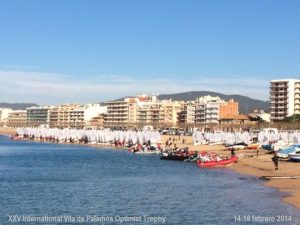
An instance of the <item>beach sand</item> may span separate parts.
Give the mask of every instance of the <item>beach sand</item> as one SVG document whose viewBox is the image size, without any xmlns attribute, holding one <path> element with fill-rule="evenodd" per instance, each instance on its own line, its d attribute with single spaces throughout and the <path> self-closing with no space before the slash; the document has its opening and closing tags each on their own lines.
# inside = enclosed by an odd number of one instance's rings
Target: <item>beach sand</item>
<svg viewBox="0 0 300 225">
<path fill-rule="evenodd" d="M 242 153 L 246 156 L 228 168 L 232 169 L 237 172 L 240 173 L 257 177 L 266 176 L 300 176 L 300 163 L 295 163 L 285 160 L 279 160 L 279 170 L 276 171 L 273 163 L 271 159 L 274 156 L 271 154 L 266 154 L 264 150 L 260 149 L 257 158 L 257 154 L 256 150 L 246 150 L 236 151 L 236 153 Z M 273 179 L 275 180 L 266 181 L 265 184 L 266 186 L 276 188 L 280 191 L 286 193 L 283 198 L 283 201 L 287 203 L 292 205 L 297 208 L 300 208 L 300 179 Z M 180 147 L 184 147 L 188 146 L 189 150 L 196 151 L 218 152 L 222 156 L 230 156 L 230 151 L 225 150 L 224 145 L 206 145 L 194 146 L 192 140 L 191 136 L 180 137 L 180 141 L 178 136 L 171 136 L 165 135 L 161 137 L 164 148 L 167 140 L 171 138 L 171 140 L 176 139 L 176 146 Z M 186 139 L 185 144 L 182 144 L 182 138 Z"/>
<path fill-rule="evenodd" d="M 258 158 L 256 150 L 241 150 L 240 152 L 246 156 L 241 159 L 235 164 L 227 168 L 233 169 L 236 172 L 253 176 L 257 177 L 266 176 L 300 176 L 300 163 L 295 163 L 284 160 L 279 161 L 279 170 L 274 170 L 274 165 L 271 159 L 273 154 L 266 154 L 263 150 L 259 150 Z M 275 180 L 267 181 L 265 183 L 266 186 L 276 188 L 282 192 L 286 193 L 284 196 L 283 201 L 287 203 L 292 205 L 297 208 L 300 208 L 300 179 L 279 179 Z M 230 151 L 225 150 L 224 146 L 220 145 L 203 145 L 193 146 L 192 136 L 182 136 L 166 135 L 162 135 L 162 147 L 164 147 L 167 140 L 172 139 L 172 143 L 174 138 L 177 147 L 189 147 L 189 150 L 196 151 L 218 152 L 222 156 L 230 156 Z M 6 128 L 0 128 L 0 134 L 8 135 L 10 136 L 16 132 L 16 129 Z M 101 145 L 92 145 L 96 147 L 101 147 Z M 185 138 L 185 142 L 183 145 L 182 139 Z M 237 150 L 236 153 L 239 153 Z"/>
<path fill-rule="evenodd" d="M 10 136 L 16 133 L 16 129 L 14 128 L 0 128 L 0 134 Z"/>
</svg>

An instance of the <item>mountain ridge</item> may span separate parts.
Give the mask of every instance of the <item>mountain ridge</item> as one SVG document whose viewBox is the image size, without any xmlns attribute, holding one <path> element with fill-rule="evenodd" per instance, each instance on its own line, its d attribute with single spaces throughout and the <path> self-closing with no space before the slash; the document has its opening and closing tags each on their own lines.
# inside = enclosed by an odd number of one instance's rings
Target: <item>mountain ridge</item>
<svg viewBox="0 0 300 225">
<path fill-rule="evenodd" d="M 196 98 L 202 97 L 207 95 L 216 96 L 217 96 L 226 101 L 233 99 L 238 102 L 239 102 L 239 112 L 243 114 L 247 114 L 252 112 L 256 109 L 257 110 L 263 110 L 266 112 L 270 111 L 269 110 L 269 101 L 264 101 L 256 99 L 251 98 L 246 96 L 235 94 L 231 94 L 229 95 L 216 92 L 208 91 L 193 91 L 189 92 L 185 92 L 172 94 L 164 94 L 158 95 L 158 99 L 161 100 L 171 99 L 175 101 L 177 100 L 180 101 L 191 101 L 196 100 Z"/>
<path fill-rule="evenodd" d="M 235 94 L 231 94 L 229 95 L 216 92 L 208 91 L 191 91 L 189 92 L 185 92 L 169 94 L 162 94 L 158 95 L 158 99 L 160 100 L 164 100 L 171 99 L 175 101 L 191 101 L 196 100 L 196 98 L 202 97 L 207 95 L 216 96 L 217 96 L 226 101 L 233 99 L 238 102 L 239 102 L 239 112 L 243 114 L 247 114 L 253 112 L 254 109 L 259 110 L 264 110 L 265 112 L 269 112 L 269 110 L 270 102 L 256 99 L 247 96 Z M 11 108 L 14 110 L 24 110 L 29 107 L 35 106 L 39 106 L 37 104 L 33 103 L 12 103 L 0 102 L 0 108 Z M 122 100 L 127 97 L 122 97 L 124 98 L 119 98 L 115 100 Z M 99 104 L 104 105 L 105 103 L 106 102 L 102 102 Z"/>
<path fill-rule="evenodd" d="M 35 106 L 39 106 L 37 104 L 33 103 L 14 103 L 0 102 L 0 108 L 10 108 L 14 110 L 24 110 L 29 107 Z"/>
</svg>

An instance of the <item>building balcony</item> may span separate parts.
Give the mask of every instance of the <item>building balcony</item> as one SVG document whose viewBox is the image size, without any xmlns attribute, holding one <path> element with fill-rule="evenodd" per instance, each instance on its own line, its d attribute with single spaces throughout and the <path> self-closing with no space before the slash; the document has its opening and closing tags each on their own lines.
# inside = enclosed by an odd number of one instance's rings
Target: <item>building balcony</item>
<svg viewBox="0 0 300 225">
<path fill-rule="evenodd" d="M 127 112 L 130 110 L 126 109 L 121 109 L 117 108 L 119 109 L 107 109 L 108 114 L 109 113 L 118 112 Z"/>
<path fill-rule="evenodd" d="M 286 96 L 272 96 L 271 94 L 270 98 L 272 102 L 272 100 L 275 101 L 277 100 L 278 101 L 287 101 L 288 97 Z"/>
<path fill-rule="evenodd" d="M 275 100 L 271 101 L 271 105 L 276 104 L 287 104 L 288 103 L 287 100 L 273 101 Z"/>
<path fill-rule="evenodd" d="M 273 91 L 276 92 L 288 92 L 288 88 L 286 87 L 270 87 L 270 91 L 273 92 Z"/>
<path fill-rule="evenodd" d="M 273 83 L 272 81 L 271 86 L 271 87 L 275 87 L 280 88 L 288 87 L 288 86 L 287 82 L 277 82 Z"/>
<path fill-rule="evenodd" d="M 107 117 L 104 119 L 109 120 L 113 120 L 122 119 L 126 120 L 129 118 L 127 117 L 123 117 L 118 116 L 114 117 Z"/>
<path fill-rule="evenodd" d="M 286 117 L 282 116 L 273 116 L 275 117 L 272 116 L 270 117 L 272 121 L 277 120 L 282 120 Z"/>
</svg>

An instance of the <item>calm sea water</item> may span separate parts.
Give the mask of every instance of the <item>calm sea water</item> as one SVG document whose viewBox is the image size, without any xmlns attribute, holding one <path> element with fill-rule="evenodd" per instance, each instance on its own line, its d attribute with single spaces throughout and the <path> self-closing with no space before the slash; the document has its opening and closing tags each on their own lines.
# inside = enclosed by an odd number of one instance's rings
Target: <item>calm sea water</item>
<svg viewBox="0 0 300 225">
<path fill-rule="evenodd" d="M 207 225 L 254 224 L 300 224 L 300 211 L 287 204 L 282 203 L 280 194 L 275 190 L 263 186 L 261 181 L 250 177 L 238 174 L 228 169 L 200 169 L 194 164 L 171 161 L 161 161 L 157 155 L 135 155 L 129 152 L 80 146 L 25 142 L 12 142 L 6 137 L 0 135 L 0 224 L 163 224 L 161 218 L 166 217 L 164 224 L 194 225 L 203 224 Z M 79 221 L 61 222 L 30 222 L 13 220 L 13 215 L 21 216 L 50 217 L 67 215 Z M 262 219 L 278 219 L 278 214 L 283 222 L 262 222 Z M 127 218 L 136 216 L 137 220 L 121 223 L 122 218 Z M 89 222 L 92 216 L 98 222 Z"/>
</svg>

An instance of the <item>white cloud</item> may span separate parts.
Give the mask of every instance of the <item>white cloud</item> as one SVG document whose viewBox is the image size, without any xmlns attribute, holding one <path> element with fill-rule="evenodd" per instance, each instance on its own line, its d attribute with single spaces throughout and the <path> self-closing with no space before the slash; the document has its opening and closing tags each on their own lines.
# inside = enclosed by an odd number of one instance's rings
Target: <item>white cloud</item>
<svg viewBox="0 0 300 225">
<path fill-rule="evenodd" d="M 91 77 L 84 77 L 80 78 L 69 75 L 32 72 L 6 71 L 0 71 L 1 86 L 0 93 L 0 101 L 15 102 L 33 102 L 44 105 L 47 104 L 57 104 L 69 102 L 76 102 L 83 103 L 104 101 L 126 96 L 139 94 L 143 93 L 148 94 L 163 94 L 205 90 L 210 91 L 214 91 L 226 94 L 237 94 L 246 95 L 250 97 L 266 100 L 268 99 L 268 88 L 269 80 L 261 79 L 237 78 L 207 78 L 196 80 L 188 80 L 187 78 L 177 79 L 154 79 L 141 77 L 140 79 L 136 79 L 126 76 L 117 76 L 103 75 Z"/>
</svg>

